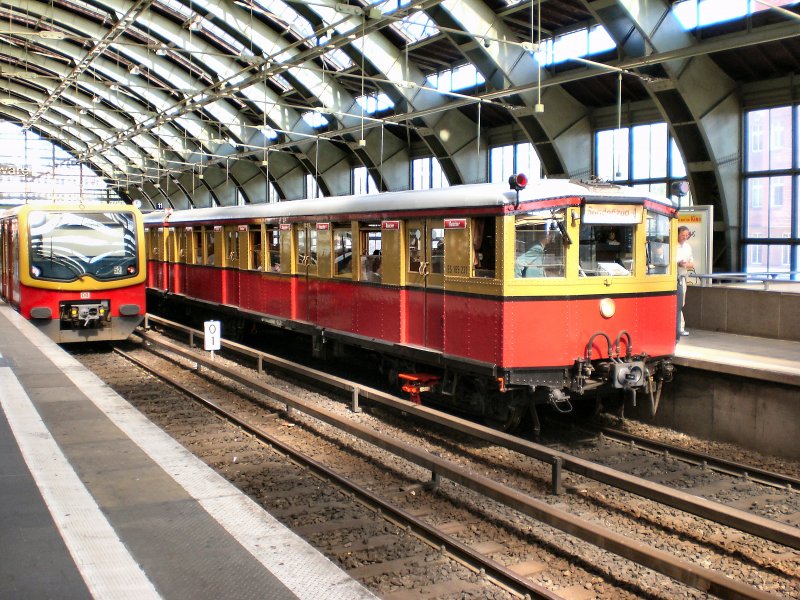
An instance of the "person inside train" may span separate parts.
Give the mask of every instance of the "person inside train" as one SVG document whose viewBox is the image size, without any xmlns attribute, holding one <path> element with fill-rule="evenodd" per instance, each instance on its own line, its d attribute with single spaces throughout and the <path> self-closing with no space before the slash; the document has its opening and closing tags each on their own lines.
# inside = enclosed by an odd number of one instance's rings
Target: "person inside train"
<svg viewBox="0 0 800 600">
<path fill-rule="evenodd" d="M 544 264 L 545 245 L 547 238 L 547 232 L 543 230 L 533 230 L 532 241 L 524 252 L 515 259 L 515 277 L 520 278 L 545 277 Z"/>
<path fill-rule="evenodd" d="M 207 255 L 206 264 L 209 265 L 214 265 L 214 245 L 210 243 L 207 249 Z"/>
</svg>

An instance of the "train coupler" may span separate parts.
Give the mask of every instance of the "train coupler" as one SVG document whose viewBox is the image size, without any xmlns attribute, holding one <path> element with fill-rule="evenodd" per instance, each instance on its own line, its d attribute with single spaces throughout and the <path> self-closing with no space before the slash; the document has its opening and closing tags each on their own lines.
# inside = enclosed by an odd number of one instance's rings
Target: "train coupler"
<svg viewBox="0 0 800 600">
<path fill-rule="evenodd" d="M 421 404 L 421 393 L 431 391 L 434 386 L 440 381 L 441 377 L 437 375 L 422 373 L 398 373 L 399 379 L 405 382 L 402 386 L 401 390 L 409 394 L 409 398 L 413 404 Z"/>
</svg>

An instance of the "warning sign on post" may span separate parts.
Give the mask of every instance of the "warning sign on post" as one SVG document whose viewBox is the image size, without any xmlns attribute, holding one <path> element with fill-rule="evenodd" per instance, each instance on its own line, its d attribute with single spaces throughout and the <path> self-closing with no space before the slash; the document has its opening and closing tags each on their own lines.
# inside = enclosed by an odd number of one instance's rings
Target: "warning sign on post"
<svg viewBox="0 0 800 600">
<path fill-rule="evenodd" d="M 216 351 L 220 350 L 221 344 L 221 325 L 219 321 L 206 321 L 204 324 L 204 349 L 207 351 Z"/>
</svg>

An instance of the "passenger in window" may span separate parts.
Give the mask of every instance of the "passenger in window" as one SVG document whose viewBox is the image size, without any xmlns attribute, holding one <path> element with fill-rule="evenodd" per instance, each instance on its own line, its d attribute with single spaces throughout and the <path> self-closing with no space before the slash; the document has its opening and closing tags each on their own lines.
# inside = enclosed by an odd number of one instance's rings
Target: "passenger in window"
<svg viewBox="0 0 800 600">
<path fill-rule="evenodd" d="M 208 246 L 207 265 L 214 265 L 214 246 L 213 244 Z"/>
<path fill-rule="evenodd" d="M 520 278 L 545 277 L 544 264 L 545 244 L 547 237 L 546 231 L 535 231 L 533 241 L 523 254 L 520 255 L 515 261 L 515 277 Z"/>
<path fill-rule="evenodd" d="M 261 258 L 261 248 L 260 244 L 256 244 L 253 248 L 253 269 L 258 271 L 262 271 Z"/>
</svg>

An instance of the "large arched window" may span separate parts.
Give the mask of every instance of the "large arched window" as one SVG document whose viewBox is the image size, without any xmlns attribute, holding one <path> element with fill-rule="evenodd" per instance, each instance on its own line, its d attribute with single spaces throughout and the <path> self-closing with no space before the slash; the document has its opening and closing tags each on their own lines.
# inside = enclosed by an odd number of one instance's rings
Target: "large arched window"
<svg viewBox="0 0 800 600">
<path fill-rule="evenodd" d="M 599 178 L 619 184 L 647 190 L 665 196 L 671 196 L 671 183 L 686 179 L 686 168 L 677 146 L 668 131 L 666 123 L 654 123 L 618 129 L 596 131 L 595 135 L 594 174 Z M 683 206 L 692 205 L 691 195 L 676 199 Z"/>
<path fill-rule="evenodd" d="M 753 110 L 745 113 L 744 166 L 744 223 L 742 245 L 742 262 L 744 271 L 750 273 L 773 273 L 779 278 L 788 278 L 790 272 L 796 272 L 800 264 L 800 166 L 800 104 Z"/>
<path fill-rule="evenodd" d="M 64 202 L 120 201 L 116 191 L 90 169 L 79 163 L 69 154 L 32 132 L 9 122 L 0 122 L 0 199 L 0 204 L 13 205 L 37 201 Z"/>
</svg>

